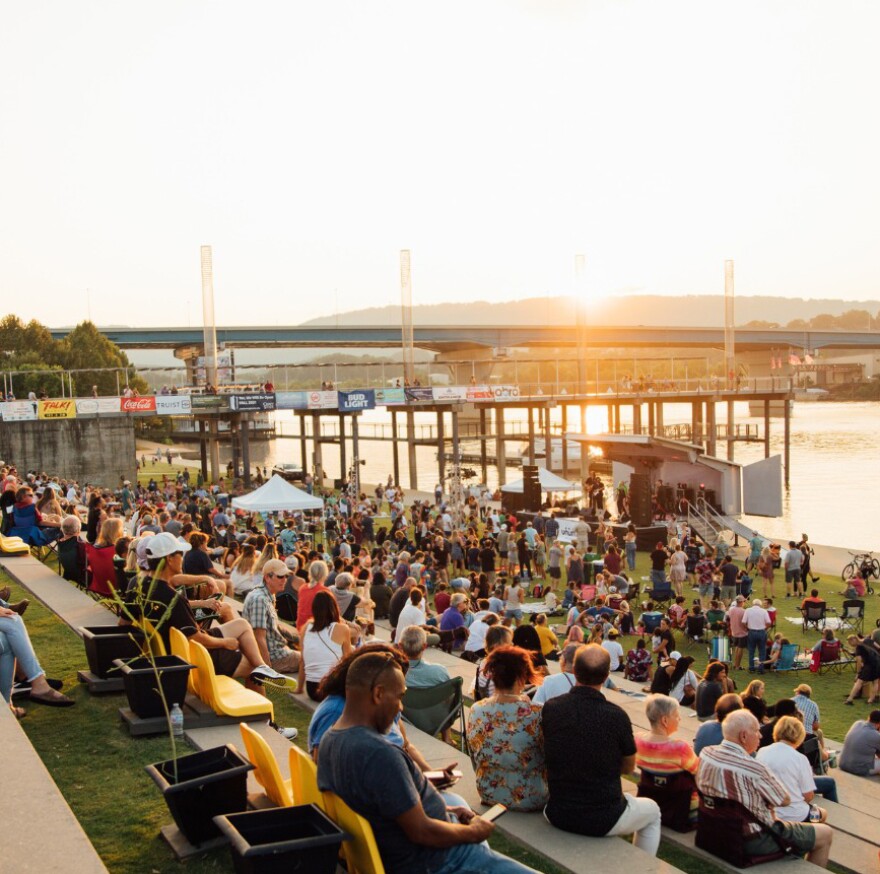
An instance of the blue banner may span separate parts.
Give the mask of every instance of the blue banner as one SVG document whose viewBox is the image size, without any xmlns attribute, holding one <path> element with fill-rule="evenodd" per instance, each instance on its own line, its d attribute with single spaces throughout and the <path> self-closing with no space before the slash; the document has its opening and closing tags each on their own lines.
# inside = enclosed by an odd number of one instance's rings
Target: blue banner
<svg viewBox="0 0 880 874">
<path fill-rule="evenodd" d="M 345 391 L 338 391 L 338 409 L 342 412 L 349 412 L 374 409 L 376 405 L 375 390 L 365 390 Z"/>
<path fill-rule="evenodd" d="M 304 410 L 308 408 L 308 400 L 306 391 L 284 391 L 275 393 L 276 401 L 276 408 L 280 410 L 290 409 L 295 410 Z"/>
<path fill-rule="evenodd" d="M 434 399 L 433 396 L 433 391 L 431 387 L 405 387 L 405 395 L 408 403 L 422 403 L 427 402 L 432 403 Z"/>
</svg>

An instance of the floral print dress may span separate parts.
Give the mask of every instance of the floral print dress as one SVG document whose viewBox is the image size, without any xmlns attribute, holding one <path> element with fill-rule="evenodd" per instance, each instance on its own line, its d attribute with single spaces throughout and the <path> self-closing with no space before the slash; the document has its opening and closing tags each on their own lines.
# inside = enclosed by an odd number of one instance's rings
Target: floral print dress
<svg viewBox="0 0 880 874">
<path fill-rule="evenodd" d="M 502 803 L 510 809 L 529 811 L 542 809 L 548 801 L 548 792 L 541 723 L 541 708 L 533 704 L 524 696 L 520 701 L 504 703 L 489 699 L 475 703 L 472 707 L 467 729 L 467 737 L 476 767 L 476 780 L 481 799 L 486 804 Z"/>
</svg>

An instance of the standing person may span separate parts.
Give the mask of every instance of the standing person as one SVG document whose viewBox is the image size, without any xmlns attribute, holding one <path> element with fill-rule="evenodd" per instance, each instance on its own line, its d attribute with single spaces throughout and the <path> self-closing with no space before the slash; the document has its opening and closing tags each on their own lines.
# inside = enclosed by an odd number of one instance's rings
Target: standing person
<svg viewBox="0 0 880 874">
<path fill-rule="evenodd" d="M 742 670 L 741 663 L 743 655 L 748 643 L 748 630 L 744 623 L 744 617 L 745 611 L 744 607 L 745 599 L 740 593 L 725 613 L 725 621 L 728 627 L 729 638 L 734 649 L 734 670 Z"/>
<path fill-rule="evenodd" d="M 757 531 L 753 531 L 753 535 L 749 541 L 749 546 L 750 552 L 743 565 L 747 571 L 757 567 L 764 544 L 763 538 L 759 535 Z"/>
<path fill-rule="evenodd" d="M 577 592 L 585 582 L 585 572 L 583 560 L 580 553 L 577 548 L 572 548 L 567 564 L 567 580 L 569 584 L 574 583 Z"/>
<path fill-rule="evenodd" d="M 800 541 L 797 546 L 801 551 L 803 555 L 803 560 L 801 568 L 801 573 L 804 589 L 806 589 L 806 582 L 809 578 L 814 584 L 821 579 L 818 575 L 812 574 L 811 569 L 811 561 L 814 551 L 808 541 L 808 535 L 802 532 Z"/>
<path fill-rule="evenodd" d="M 551 584 L 554 588 L 557 588 L 561 579 L 561 568 L 563 556 L 563 550 L 559 540 L 554 540 L 548 554 L 548 564 L 549 576 L 552 582 Z"/>
<path fill-rule="evenodd" d="M 799 586 L 802 587 L 804 596 L 806 594 L 805 581 L 802 577 L 803 554 L 794 541 L 789 541 L 789 546 L 783 563 L 785 576 L 786 594 L 786 598 L 791 597 L 792 589 L 795 597 L 799 595 Z"/>
<path fill-rule="evenodd" d="M 764 663 L 766 659 L 767 629 L 771 626 L 772 622 L 770 615 L 764 607 L 761 599 L 755 597 L 751 606 L 744 611 L 743 622 L 747 630 L 748 663 L 750 672 L 756 671 L 763 675 L 765 668 Z M 758 653 L 758 659 L 757 668 L 754 660 L 756 649 Z"/>
<path fill-rule="evenodd" d="M 524 593 L 518 579 L 514 577 L 509 585 L 505 588 L 503 597 L 505 601 L 505 618 L 513 621 L 516 626 L 522 621 L 522 608 L 524 601 Z"/>
<path fill-rule="evenodd" d="M 773 561 L 773 555 L 769 546 L 765 546 L 762 550 L 759 557 L 757 567 L 762 579 L 764 597 L 774 597 L 773 587 L 775 571 Z"/>
<path fill-rule="evenodd" d="M 550 798 L 544 813 L 551 825 L 566 831 L 592 836 L 633 834 L 634 845 L 655 856 L 659 845 L 661 817 L 659 806 L 652 800 L 623 794 L 620 776 L 634 772 L 636 748 L 629 717 L 620 707 L 607 701 L 600 690 L 609 676 L 610 655 L 598 645 L 588 645 L 578 650 L 574 662 L 575 686 L 570 692 L 547 701 L 543 708 L 542 721 Z M 572 749 L 590 749 L 590 756 L 572 756 Z"/>
<path fill-rule="evenodd" d="M 669 573 L 670 580 L 674 589 L 676 596 L 682 596 L 683 592 L 683 585 L 687 578 L 687 557 L 679 543 L 675 548 L 669 559 L 670 564 Z"/>
<path fill-rule="evenodd" d="M 667 550 L 662 542 L 658 542 L 653 550 L 650 554 L 650 558 L 652 567 L 650 576 L 651 580 L 652 589 L 657 590 L 665 588 L 666 584 L 666 564 L 669 557 Z"/>
<path fill-rule="evenodd" d="M 636 530 L 633 524 L 629 523 L 624 539 L 624 544 L 627 566 L 628 570 L 632 572 L 636 569 L 637 543 L 637 537 Z"/>
</svg>

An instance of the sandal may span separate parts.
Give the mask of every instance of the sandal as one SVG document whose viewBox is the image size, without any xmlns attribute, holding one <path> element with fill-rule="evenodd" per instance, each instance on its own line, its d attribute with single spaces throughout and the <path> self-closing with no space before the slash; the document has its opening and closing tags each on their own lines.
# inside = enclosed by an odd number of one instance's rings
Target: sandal
<svg viewBox="0 0 880 874">
<path fill-rule="evenodd" d="M 10 709 L 15 718 L 19 720 L 23 718 L 27 715 L 27 711 L 23 708 L 12 705 L 10 705 Z"/>
<path fill-rule="evenodd" d="M 31 694 L 29 700 L 33 702 L 52 707 L 67 707 L 75 705 L 76 701 L 54 690 L 50 690 L 49 694 L 39 695 Z"/>
</svg>

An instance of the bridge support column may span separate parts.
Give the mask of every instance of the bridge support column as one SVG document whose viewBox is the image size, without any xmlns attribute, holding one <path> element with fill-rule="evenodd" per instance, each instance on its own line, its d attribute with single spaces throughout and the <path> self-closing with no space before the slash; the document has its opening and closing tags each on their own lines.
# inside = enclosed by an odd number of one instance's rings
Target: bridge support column
<svg viewBox="0 0 880 874">
<path fill-rule="evenodd" d="M 209 422 L 209 444 L 210 466 L 210 478 L 213 483 L 219 482 L 221 475 L 219 452 L 219 427 L 217 418 L 211 418 Z"/>
<path fill-rule="evenodd" d="M 552 442 L 550 422 L 550 417 L 551 411 L 548 405 L 543 408 L 543 427 L 545 451 L 545 465 L 549 471 L 551 466 L 552 450 Z"/>
<path fill-rule="evenodd" d="M 237 414 L 232 416 L 230 423 L 230 436 L 232 463 L 232 480 L 238 479 L 241 466 L 241 439 L 239 434 L 241 415 Z"/>
<path fill-rule="evenodd" d="M 204 483 L 209 482 L 208 473 L 208 444 L 205 436 L 206 430 L 205 422 L 202 418 L 198 420 L 200 459 L 201 476 Z"/>
<path fill-rule="evenodd" d="M 418 488 L 417 461 L 416 455 L 415 432 L 414 414 L 411 410 L 406 412 L 406 422 L 408 453 L 409 483 L 409 488 L 414 490 Z"/>
<path fill-rule="evenodd" d="M 727 459 L 733 462 L 734 458 L 735 441 L 734 401 L 728 399 L 727 404 Z"/>
<path fill-rule="evenodd" d="M 322 454 L 320 414 L 315 413 L 312 417 L 313 457 L 313 462 L 314 474 L 317 486 L 323 486 L 324 474 Z"/>
<path fill-rule="evenodd" d="M 300 441 L 300 455 L 301 467 L 303 471 L 303 477 L 308 468 L 307 463 L 306 429 L 305 414 L 298 414 Z"/>
<path fill-rule="evenodd" d="M 784 456 L 783 460 L 784 464 L 784 483 L 787 490 L 790 485 L 790 460 L 791 456 L 790 452 L 791 436 L 791 401 L 789 397 L 785 397 L 784 405 Z"/>
<path fill-rule="evenodd" d="M 351 427 L 352 441 L 352 461 L 355 468 L 354 474 L 357 481 L 357 488 L 353 499 L 357 502 L 361 489 L 360 465 L 359 446 L 359 426 L 358 424 L 359 416 L 358 412 L 352 415 Z"/>
<path fill-rule="evenodd" d="M 399 487 L 400 481 L 399 452 L 397 413 L 392 409 L 391 414 L 392 444 L 393 475 L 395 485 Z"/>
<path fill-rule="evenodd" d="M 703 442 L 702 427 L 702 401 L 693 401 L 692 404 L 691 443 L 702 446 Z"/>
<path fill-rule="evenodd" d="M 664 436 L 664 405 L 663 401 L 658 401 L 656 405 L 656 419 L 655 426 L 657 434 L 662 437 Z"/>
<path fill-rule="evenodd" d="M 614 408 L 610 403 L 607 407 L 607 431 L 610 435 L 614 430 Z"/>
<path fill-rule="evenodd" d="M 437 411 L 437 443 L 440 484 L 445 494 L 446 486 L 445 482 L 446 470 L 445 447 L 444 418 L 442 409 Z"/>
<path fill-rule="evenodd" d="M 653 437 L 655 434 L 655 405 L 653 402 L 649 402 L 647 406 L 648 416 L 648 434 Z"/>
<path fill-rule="evenodd" d="M 487 419 L 485 407 L 480 407 L 479 412 L 480 446 L 481 482 L 486 483 L 488 476 L 488 464 L 487 453 L 486 436 Z"/>
<path fill-rule="evenodd" d="M 504 407 L 500 406 L 495 408 L 496 442 L 496 461 L 499 487 L 506 484 L 506 446 L 504 438 Z"/>
<path fill-rule="evenodd" d="M 717 444 L 716 409 L 716 404 L 714 399 L 706 402 L 706 421 L 707 443 L 707 451 L 710 456 L 716 456 Z"/>
<path fill-rule="evenodd" d="M 764 458 L 770 458 L 770 401 L 768 399 L 764 401 Z"/>
<path fill-rule="evenodd" d="M 568 429 L 568 409 L 567 405 L 563 403 L 561 410 L 561 423 L 562 441 L 561 445 L 562 469 L 562 475 L 566 477 L 568 468 L 568 450 L 567 441 L 565 437 Z"/>
<path fill-rule="evenodd" d="M 340 479 L 343 480 L 347 479 L 348 472 L 347 468 L 346 445 L 346 438 L 345 415 L 339 414 L 339 435 L 340 457 Z"/>
<path fill-rule="evenodd" d="M 250 436 L 249 431 L 249 421 L 247 416 L 240 416 L 239 430 L 241 446 L 244 483 L 246 489 L 251 489 L 251 465 L 249 441 Z"/>
<path fill-rule="evenodd" d="M 530 465 L 535 465 L 535 439 L 534 420 L 533 416 L 534 410 L 530 405 L 527 409 L 528 437 L 527 454 Z"/>
<path fill-rule="evenodd" d="M 580 475 L 581 481 L 585 480 L 589 475 L 589 454 L 582 443 L 580 457 Z M 581 433 L 586 434 L 588 431 L 588 405 L 581 405 L 580 409 Z"/>
<path fill-rule="evenodd" d="M 642 402 L 635 402 L 633 406 L 632 414 L 633 422 L 632 426 L 633 434 L 642 434 L 641 403 Z"/>
</svg>

